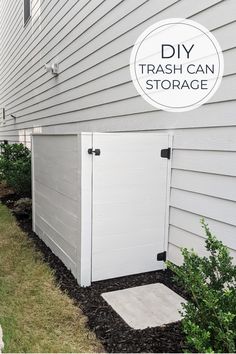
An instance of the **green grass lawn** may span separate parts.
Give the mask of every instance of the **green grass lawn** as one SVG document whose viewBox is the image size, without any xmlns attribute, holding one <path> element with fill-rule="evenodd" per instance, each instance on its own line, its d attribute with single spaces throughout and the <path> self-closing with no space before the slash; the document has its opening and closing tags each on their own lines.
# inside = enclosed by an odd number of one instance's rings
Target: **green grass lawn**
<svg viewBox="0 0 236 354">
<path fill-rule="evenodd" d="M 6 207 L 0 204 L 0 323 L 3 329 L 4 340 L 5 344 L 4 352 L 91 352 L 102 351 L 101 345 L 96 339 L 94 335 L 86 327 L 86 319 L 81 312 L 66 295 L 62 293 L 55 283 L 53 273 L 49 266 L 42 261 L 40 253 L 35 250 L 32 243 L 22 231 L 18 227 L 14 218 Z"/>
</svg>

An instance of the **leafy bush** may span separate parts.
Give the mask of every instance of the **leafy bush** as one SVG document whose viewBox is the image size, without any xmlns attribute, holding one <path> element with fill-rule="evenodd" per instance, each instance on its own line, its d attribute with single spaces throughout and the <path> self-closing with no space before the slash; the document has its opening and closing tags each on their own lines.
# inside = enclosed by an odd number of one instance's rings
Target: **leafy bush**
<svg viewBox="0 0 236 354">
<path fill-rule="evenodd" d="M 0 180 L 4 180 L 7 184 L 15 190 L 17 194 L 25 196 L 31 196 L 31 153 L 29 149 L 22 144 L 0 144 L 1 151 L 0 160 Z"/>
<path fill-rule="evenodd" d="M 170 269 L 176 273 L 175 280 L 191 294 L 191 301 L 183 305 L 183 312 L 184 318 L 182 322 L 188 345 L 190 350 L 195 350 L 199 352 L 236 352 L 236 267 L 232 262 L 228 249 L 218 240 L 211 233 L 207 224 L 202 220 L 201 222 L 207 236 L 206 243 L 206 248 L 209 253 L 209 257 L 201 257 L 192 251 L 185 249 L 182 250 L 184 261 L 182 266 L 178 267 L 169 262 L 167 262 Z"/>
</svg>

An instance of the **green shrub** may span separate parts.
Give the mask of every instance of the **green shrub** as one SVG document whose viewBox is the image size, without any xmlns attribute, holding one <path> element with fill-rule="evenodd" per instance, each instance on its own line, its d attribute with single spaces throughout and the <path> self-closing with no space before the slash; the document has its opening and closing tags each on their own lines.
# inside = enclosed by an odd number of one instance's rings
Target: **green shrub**
<svg viewBox="0 0 236 354">
<path fill-rule="evenodd" d="M 1 151 L 0 160 L 0 180 L 4 180 L 7 184 L 15 190 L 17 194 L 25 196 L 31 196 L 31 153 L 29 149 L 22 144 L 0 144 Z"/>
<path fill-rule="evenodd" d="M 184 260 L 183 265 L 178 267 L 167 261 L 168 267 L 176 273 L 175 280 L 191 295 L 191 301 L 183 305 L 183 312 L 184 318 L 182 322 L 188 345 L 190 350 L 195 350 L 198 352 L 236 352 L 236 267 L 232 262 L 228 249 L 218 240 L 211 233 L 207 224 L 202 220 L 201 222 L 207 236 L 206 243 L 206 249 L 209 253 L 209 257 L 200 257 L 192 250 L 182 249 Z"/>
</svg>

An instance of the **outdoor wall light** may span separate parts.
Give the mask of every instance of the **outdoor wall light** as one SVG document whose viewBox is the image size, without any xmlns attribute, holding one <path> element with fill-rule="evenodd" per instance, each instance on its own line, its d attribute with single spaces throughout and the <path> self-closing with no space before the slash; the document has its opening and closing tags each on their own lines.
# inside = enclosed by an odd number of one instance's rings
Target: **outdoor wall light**
<svg viewBox="0 0 236 354">
<path fill-rule="evenodd" d="M 59 64 L 57 63 L 51 63 L 49 64 L 45 64 L 45 69 L 46 71 L 51 73 L 56 76 L 59 74 Z"/>
</svg>

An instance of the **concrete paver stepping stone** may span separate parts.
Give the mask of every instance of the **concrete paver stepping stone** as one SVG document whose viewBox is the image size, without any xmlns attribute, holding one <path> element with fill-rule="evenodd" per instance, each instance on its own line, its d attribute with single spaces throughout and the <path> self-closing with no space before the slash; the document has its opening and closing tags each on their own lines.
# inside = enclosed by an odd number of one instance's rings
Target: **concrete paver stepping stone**
<svg viewBox="0 0 236 354">
<path fill-rule="evenodd" d="M 156 283 L 147 285 L 130 288 L 127 289 L 103 293 L 102 296 L 107 302 L 123 319 L 129 326 L 135 329 L 144 329 L 148 327 L 154 327 L 163 325 L 181 320 L 181 316 L 179 312 L 181 308 L 181 303 L 186 303 L 186 300 L 161 283 Z"/>
</svg>

